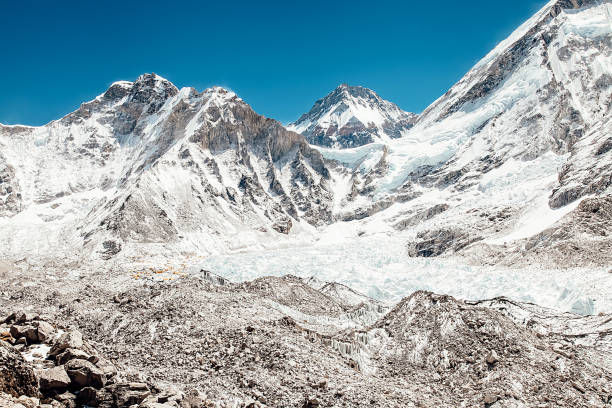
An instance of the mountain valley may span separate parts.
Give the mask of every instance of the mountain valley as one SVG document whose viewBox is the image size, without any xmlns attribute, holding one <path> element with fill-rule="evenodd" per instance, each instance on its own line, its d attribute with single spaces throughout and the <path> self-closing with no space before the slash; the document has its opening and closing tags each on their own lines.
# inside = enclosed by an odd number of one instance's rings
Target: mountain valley
<svg viewBox="0 0 612 408">
<path fill-rule="evenodd" d="M 0 366 L 20 367 L 24 375 L 0 383 L 0 406 L 199 407 L 368 407 L 603 407 L 612 405 L 612 54 L 612 2 L 592 0 L 552 0 L 474 66 L 459 82 L 421 113 L 408 113 L 366 87 L 341 84 L 288 127 L 257 113 L 235 93 L 222 87 L 180 89 L 159 74 L 143 74 L 134 81 L 119 81 L 72 113 L 41 127 L 0 124 L 0 339 Z M 73 329 L 86 339 L 65 362 L 52 353 Z M 52 369 L 71 378 L 52 388 L 40 382 Z M 75 369 L 69 360 L 83 361 L 85 352 L 89 363 Z M 53 336 L 38 335 L 42 328 L 52 328 Z M 98 383 L 90 379 L 111 366 Z"/>
</svg>

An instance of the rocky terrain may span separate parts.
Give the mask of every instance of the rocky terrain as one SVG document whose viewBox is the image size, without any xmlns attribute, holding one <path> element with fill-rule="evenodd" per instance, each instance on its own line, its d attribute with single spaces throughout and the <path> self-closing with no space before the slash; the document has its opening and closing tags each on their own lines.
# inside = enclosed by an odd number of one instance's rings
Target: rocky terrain
<svg viewBox="0 0 612 408">
<path fill-rule="evenodd" d="M 216 279 L 210 272 L 169 281 L 146 279 L 113 279 L 101 283 L 95 273 L 75 279 L 56 277 L 52 289 L 44 280 L 50 276 L 33 276 L 29 286 L 21 285 L 16 272 L 4 276 L 9 285 L 2 292 L 2 312 L 7 314 L 2 331 L 2 365 L 9 368 L 8 381 L 0 382 L 3 403 L 36 406 L 36 401 L 53 406 L 143 406 L 277 407 L 370 406 L 388 407 L 421 406 L 464 406 L 517 407 L 552 406 L 605 407 L 612 403 L 612 315 L 586 317 L 554 311 L 502 298 L 478 302 L 467 302 L 427 292 L 417 292 L 390 308 L 362 295 L 355 305 L 356 293 L 345 287 L 330 292 L 328 284 L 294 277 L 268 278 L 237 284 Z M 26 304 L 26 312 L 10 313 Z"/>
<path fill-rule="evenodd" d="M 162 392 L 149 384 L 141 382 L 130 382 L 117 370 L 115 366 L 99 354 L 92 345 L 83 340 L 83 336 L 78 330 L 56 327 L 38 315 L 25 312 L 15 312 L 6 317 L 2 323 L 11 329 L 1 331 L 0 350 L 0 406 L 17 407 L 72 407 L 83 406 L 112 407 L 137 405 L 144 407 L 167 406 L 203 406 L 197 395 L 174 394 Z"/>
</svg>

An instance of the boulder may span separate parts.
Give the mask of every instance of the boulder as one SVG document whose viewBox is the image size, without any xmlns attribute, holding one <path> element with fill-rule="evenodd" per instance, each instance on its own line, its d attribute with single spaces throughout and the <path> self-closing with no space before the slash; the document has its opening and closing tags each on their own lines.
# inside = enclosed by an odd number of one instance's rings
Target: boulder
<svg viewBox="0 0 612 408">
<path fill-rule="evenodd" d="M 56 333 L 54 327 L 50 324 L 44 321 L 36 322 L 37 329 L 37 333 L 38 341 L 43 342 L 47 342 L 51 341 L 55 334 Z"/>
<path fill-rule="evenodd" d="M 13 312 L 7 316 L 2 320 L 0 322 L 6 324 L 12 324 L 16 319 L 16 313 Z"/>
<path fill-rule="evenodd" d="M 49 369 L 42 370 L 39 374 L 39 382 L 41 391 L 51 391 L 64 390 L 69 386 L 71 382 L 70 378 L 62 366 L 59 366 Z"/>
<path fill-rule="evenodd" d="M 91 356 L 82 350 L 69 348 L 56 356 L 56 361 L 58 365 L 63 365 L 70 361 L 70 360 L 77 359 L 87 360 L 90 361 Z"/>
<path fill-rule="evenodd" d="M 18 397 L 22 395 L 35 397 L 39 395 L 38 390 L 38 386 L 36 376 L 31 366 L 27 363 L 19 352 L 12 346 L 4 341 L 0 341 L 0 392 L 4 392 L 13 396 Z"/>
<path fill-rule="evenodd" d="M 313 396 L 312 396 L 308 398 L 307 398 L 303 405 L 303 408 L 315 408 L 320 406 L 320 402 L 319 399 Z"/>
<path fill-rule="evenodd" d="M 81 359 L 72 359 L 65 364 L 64 367 L 74 386 L 78 386 L 78 388 L 89 387 L 97 388 L 98 389 L 104 387 L 106 381 L 106 377 L 102 371 L 89 361 Z"/>
<path fill-rule="evenodd" d="M 113 395 L 116 406 L 121 408 L 130 406 L 135 404 L 139 404 L 151 394 L 147 385 L 143 383 L 119 383 L 110 385 L 104 388 L 104 390 L 109 392 Z"/>
<path fill-rule="evenodd" d="M 75 330 L 71 330 L 71 331 L 63 333 L 54 344 L 50 351 L 49 356 L 56 356 L 65 350 L 69 348 L 75 349 L 79 349 L 83 347 L 83 342 L 82 335 L 79 331 Z"/>
<path fill-rule="evenodd" d="M 98 391 L 91 387 L 86 387 L 77 392 L 75 403 L 76 402 L 77 406 L 84 406 L 95 407 L 99 406 L 100 399 L 98 397 Z"/>
<path fill-rule="evenodd" d="M 10 329 L 10 333 L 12 337 L 16 339 L 25 338 L 29 344 L 33 343 L 37 343 L 39 341 L 37 329 L 36 327 L 28 325 L 26 326 L 17 325 L 13 325 Z"/>
<path fill-rule="evenodd" d="M 15 314 L 15 318 L 14 320 L 16 324 L 22 324 L 33 320 L 37 318 L 38 316 L 37 314 L 29 312 L 21 311 L 16 313 Z"/>
<path fill-rule="evenodd" d="M 21 396 L 17 398 L 3 392 L 0 392 L 0 407 L 25 408 L 36 408 L 41 406 L 38 398 L 33 397 Z"/>
<path fill-rule="evenodd" d="M 498 362 L 499 360 L 497 353 L 496 354 L 495 350 L 491 350 L 486 359 L 487 363 L 490 364 L 494 364 Z"/>
<path fill-rule="evenodd" d="M 56 396 L 55 395 L 55 399 L 61 403 L 67 408 L 75 408 L 76 406 L 76 396 L 73 394 L 69 392 L 65 392 Z"/>
<path fill-rule="evenodd" d="M 115 366 L 109 361 L 102 357 L 97 356 L 89 357 L 89 361 L 95 364 L 98 368 L 102 370 L 107 378 L 113 377 L 117 374 L 117 370 Z"/>
<path fill-rule="evenodd" d="M 488 405 L 494 404 L 494 403 L 498 401 L 498 397 L 497 395 L 492 393 L 489 393 L 485 395 L 484 400 L 485 404 Z"/>
</svg>

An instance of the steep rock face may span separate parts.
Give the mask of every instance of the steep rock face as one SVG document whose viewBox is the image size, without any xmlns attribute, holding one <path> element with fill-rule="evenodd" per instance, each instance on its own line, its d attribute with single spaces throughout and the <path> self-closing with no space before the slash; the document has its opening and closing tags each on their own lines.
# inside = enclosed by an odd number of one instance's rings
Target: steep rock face
<svg viewBox="0 0 612 408">
<path fill-rule="evenodd" d="M 318 225 L 330 221 L 330 212 L 326 205 L 331 196 L 326 184 L 329 174 L 319 153 L 308 146 L 301 136 L 286 130 L 277 122 L 258 115 L 234 94 L 217 87 L 200 95 L 193 95 L 179 102 L 166 113 L 168 119 L 160 124 L 160 132 L 170 144 L 164 158 L 151 164 L 147 171 L 138 175 L 130 193 L 106 204 L 101 212 L 93 213 L 92 217 L 105 216 L 97 223 L 108 231 L 118 231 L 123 239 L 133 239 L 139 242 L 173 242 L 185 233 L 202 231 L 223 233 L 223 218 L 230 216 L 236 229 L 245 225 L 257 229 L 278 230 L 275 226 L 288 223 L 288 219 L 303 220 Z M 156 220 L 152 225 L 145 218 Z M 175 179 L 169 185 L 167 178 Z"/>
<path fill-rule="evenodd" d="M 178 90 L 173 84 L 154 74 L 146 74 L 131 82 L 122 81 L 113 84 L 106 92 L 60 120 L 39 128 L 0 128 L 0 141 L 3 147 L 1 192 L 3 212 L 13 214 L 23 211 L 34 213 L 45 222 L 56 222 L 69 231 L 76 223 L 80 235 L 88 247 L 109 256 L 102 242 L 120 250 L 122 243 L 176 243 L 189 234 L 190 245 L 222 249 L 235 234 L 255 237 L 259 234 L 273 235 L 278 233 L 274 226 L 299 224 L 301 220 L 318 226 L 331 220 L 329 205 L 332 195 L 328 187 L 329 172 L 319 152 L 311 148 L 302 136 L 286 130 L 277 122 L 259 115 L 233 93 L 221 88 L 211 88 L 201 93 L 189 88 Z M 75 242 L 80 238 L 73 236 L 70 241 Z"/>
<path fill-rule="evenodd" d="M 506 265 L 521 265 L 539 262 L 561 267 L 568 265 L 595 266 L 606 267 L 612 264 L 612 211 L 612 196 L 606 195 L 601 197 L 587 198 L 583 199 L 576 208 L 549 227 L 531 236 L 513 242 L 500 245 L 477 244 L 464 254 L 479 262 Z"/>
<path fill-rule="evenodd" d="M 381 98 L 372 90 L 362 87 L 342 84 L 323 99 L 316 101 L 311 110 L 303 115 L 295 122 L 289 125 L 289 129 L 293 130 L 304 135 L 311 144 L 328 147 L 343 148 L 356 147 L 376 141 L 385 141 L 395 138 L 401 137 L 404 132 L 412 127 L 418 115 L 402 111 L 396 105 Z"/>
</svg>

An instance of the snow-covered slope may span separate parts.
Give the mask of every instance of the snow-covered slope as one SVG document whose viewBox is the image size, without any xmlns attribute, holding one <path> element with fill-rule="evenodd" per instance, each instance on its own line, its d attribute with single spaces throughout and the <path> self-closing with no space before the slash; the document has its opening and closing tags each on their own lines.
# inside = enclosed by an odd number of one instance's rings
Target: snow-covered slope
<svg viewBox="0 0 612 408">
<path fill-rule="evenodd" d="M 418 115 L 403 111 L 394 104 L 381 98 L 373 91 L 364 87 L 342 84 L 324 98 L 317 101 L 308 113 L 303 114 L 296 122 L 289 125 L 288 129 L 303 134 L 311 144 L 322 146 L 338 148 L 345 148 L 354 147 L 377 141 L 388 141 L 394 138 L 401 137 L 404 132 L 411 128 Z"/>
<path fill-rule="evenodd" d="M 81 249 L 83 245 L 108 258 L 130 243 L 165 245 L 189 251 L 213 251 L 273 241 L 277 235 L 308 229 L 330 220 L 330 194 L 327 190 L 328 171 L 319 153 L 308 145 L 302 136 L 285 130 L 278 122 L 258 115 L 233 93 L 221 88 L 212 88 L 200 93 L 190 88 L 178 89 L 168 81 L 154 74 L 147 74 L 132 82 L 119 82 L 112 85 L 106 92 L 65 117 L 42 127 L 0 127 L 2 187 L 1 250 L 12 257 L 24 257 Z"/>
<path fill-rule="evenodd" d="M 347 170 L 333 175 L 340 196 L 335 197 L 335 206 L 344 220 L 364 219 L 362 230 L 385 230 L 379 226 L 391 224 L 397 229 L 411 231 L 409 253 L 419 256 L 433 256 L 446 252 L 458 251 L 477 242 L 500 244 L 529 237 L 546 229 L 577 207 L 580 197 L 612 194 L 612 151 L 610 143 L 612 102 L 612 4 L 608 1 L 552 1 L 501 43 L 444 95 L 422 113 L 414 126 L 398 139 L 342 150 L 320 148 L 323 155 Z"/>
</svg>

